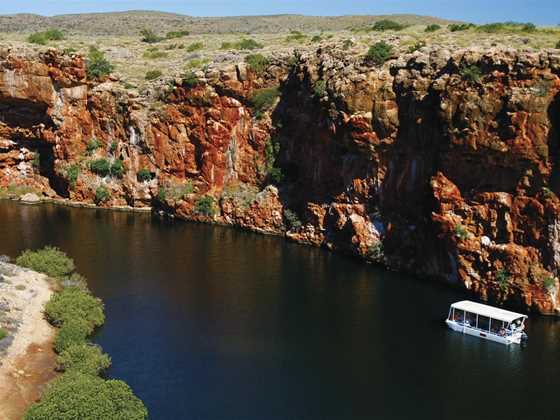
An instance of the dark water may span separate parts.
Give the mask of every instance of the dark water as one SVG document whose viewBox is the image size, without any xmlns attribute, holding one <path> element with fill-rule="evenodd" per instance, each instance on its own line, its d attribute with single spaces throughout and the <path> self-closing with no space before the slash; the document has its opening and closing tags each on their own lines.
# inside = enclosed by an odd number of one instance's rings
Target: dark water
<svg viewBox="0 0 560 420">
<path fill-rule="evenodd" d="M 94 292 L 106 302 L 107 324 L 95 338 L 114 359 L 109 375 L 126 380 L 149 407 L 152 419 L 248 419 L 554 419 L 560 383 L 560 322 L 532 317 L 529 327 L 530 341 L 528 348 L 508 347 L 449 332 L 442 321 L 451 302 L 465 297 L 443 287 L 383 271 L 348 258 L 266 237 L 225 228 L 183 223 L 171 224 L 154 220 L 150 216 L 49 206 L 30 207 L 0 201 L 0 254 L 17 255 L 21 250 L 53 243 L 72 255 Z"/>
</svg>

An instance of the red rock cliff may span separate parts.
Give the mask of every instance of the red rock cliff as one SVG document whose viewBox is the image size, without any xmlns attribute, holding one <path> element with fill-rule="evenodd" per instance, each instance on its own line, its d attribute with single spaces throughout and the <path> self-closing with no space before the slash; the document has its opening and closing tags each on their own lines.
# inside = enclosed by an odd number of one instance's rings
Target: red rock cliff
<svg viewBox="0 0 560 420">
<path fill-rule="evenodd" d="M 47 195 L 106 206 L 152 207 L 156 211 L 182 218 L 236 225 L 259 231 L 286 235 L 291 239 L 349 253 L 400 270 L 436 278 L 467 289 L 487 300 L 548 314 L 560 312 L 558 275 L 560 271 L 560 188 L 557 165 L 560 130 L 560 57 L 552 52 L 533 54 L 502 50 L 452 52 L 426 48 L 377 68 L 335 50 L 271 60 L 266 71 L 259 75 L 243 64 L 214 68 L 190 78 L 176 81 L 155 100 L 131 95 L 111 81 L 96 83 L 86 80 L 83 59 L 48 53 L 32 59 L 0 53 L 0 185 L 14 191 L 19 184 L 34 187 Z"/>
</svg>

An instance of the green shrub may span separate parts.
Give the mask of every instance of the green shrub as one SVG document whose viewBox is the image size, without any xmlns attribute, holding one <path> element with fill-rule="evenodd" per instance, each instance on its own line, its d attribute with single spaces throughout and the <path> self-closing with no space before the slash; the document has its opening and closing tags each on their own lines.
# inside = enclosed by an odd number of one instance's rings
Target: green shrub
<svg viewBox="0 0 560 420">
<path fill-rule="evenodd" d="M 205 66 L 210 62 L 209 59 L 192 59 L 187 63 L 186 67 L 189 69 L 197 68 L 201 68 Z"/>
<path fill-rule="evenodd" d="M 0 342 L 3 339 L 8 336 L 8 332 L 5 329 L 1 328 L 0 329 Z"/>
<path fill-rule="evenodd" d="M 278 155 L 280 151 L 280 142 L 270 139 L 265 145 L 265 150 L 264 148 L 265 156 L 266 170 L 268 181 L 272 183 L 277 184 L 281 183 L 283 176 L 281 169 L 275 166 Z"/>
<path fill-rule="evenodd" d="M 556 49 L 560 49 L 560 41 L 558 41 L 555 46 Z"/>
<path fill-rule="evenodd" d="M 207 195 L 200 198 L 195 204 L 195 212 L 200 215 L 211 217 L 215 215 L 216 211 L 214 198 L 208 195 Z"/>
<path fill-rule="evenodd" d="M 190 44 L 187 48 L 187 52 L 194 52 L 200 50 L 204 48 L 204 44 L 201 42 L 197 42 Z"/>
<path fill-rule="evenodd" d="M 459 224 L 458 223 L 455 227 L 455 236 L 460 240 L 464 240 L 468 238 L 468 230 L 463 226 Z"/>
<path fill-rule="evenodd" d="M 441 29 L 441 26 L 437 24 L 431 24 L 427 26 L 426 25 L 425 32 L 435 32 Z"/>
<path fill-rule="evenodd" d="M 182 85 L 188 88 L 192 88 L 199 84 L 199 80 L 195 73 L 193 71 L 189 71 L 182 75 Z"/>
<path fill-rule="evenodd" d="M 318 42 L 322 41 L 322 37 L 320 35 L 316 35 L 311 38 L 311 42 L 315 43 Z"/>
<path fill-rule="evenodd" d="M 261 54 L 250 54 L 245 58 L 245 62 L 249 65 L 248 66 L 255 74 L 260 75 L 265 71 L 269 64 L 269 59 Z"/>
<path fill-rule="evenodd" d="M 145 80 L 154 80 L 162 76 L 162 72 L 159 70 L 151 70 L 147 72 L 146 71 Z"/>
<path fill-rule="evenodd" d="M 107 76 L 114 70 L 114 66 L 106 59 L 104 53 L 95 47 L 91 47 L 89 51 L 88 57 L 86 61 L 87 75 L 91 79 L 101 78 Z"/>
<path fill-rule="evenodd" d="M 110 198 L 110 193 L 108 189 L 102 186 L 101 186 L 97 188 L 95 192 L 95 196 L 94 200 L 97 205 L 101 204 L 109 200 Z"/>
<path fill-rule="evenodd" d="M 466 66 L 462 68 L 461 67 L 460 73 L 461 77 L 466 81 L 475 83 L 479 82 L 482 76 L 482 75 L 481 71 L 479 67 L 475 65 L 470 65 L 472 66 Z"/>
<path fill-rule="evenodd" d="M 80 170 L 79 165 L 75 164 L 70 166 L 66 169 L 66 178 L 72 188 L 75 187 L 79 176 Z"/>
<path fill-rule="evenodd" d="M 542 279 L 544 288 L 550 291 L 554 289 L 556 286 L 556 280 L 554 277 L 550 276 L 547 276 Z"/>
<path fill-rule="evenodd" d="M 511 276 L 511 274 L 505 270 L 501 269 L 496 272 L 496 281 L 501 290 L 503 291 L 508 288 L 507 287 Z"/>
<path fill-rule="evenodd" d="M 166 58 L 168 57 L 168 53 L 161 51 L 156 48 L 149 48 L 143 53 L 143 57 L 147 59 L 156 60 L 154 59 Z"/>
<path fill-rule="evenodd" d="M 143 168 L 137 172 L 137 177 L 138 181 L 143 182 L 150 181 L 153 179 L 153 175 L 149 169 Z"/>
<path fill-rule="evenodd" d="M 289 209 L 285 209 L 283 213 L 286 224 L 288 228 L 288 230 L 299 229 L 302 225 L 302 224 L 299 218 L 295 212 Z"/>
<path fill-rule="evenodd" d="M 97 159 L 90 162 L 89 166 L 91 171 L 92 172 L 102 177 L 105 177 L 109 175 L 111 171 L 111 166 L 110 162 L 106 159 L 104 158 L 100 158 L 102 159 Z"/>
<path fill-rule="evenodd" d="M 426 46 L 426 42 L 422 40 L 419 40 L 409 47 L 407 51 L 408 53 L 412 53 Z"/>
<path fill-rule="evenodd" d="M 71 346 L 85 344 L 87 337 L 92 333 L 88 326 L 87 322 L 79 319 L 74 319 L 64 323 L 58 331 L 54 341 L 53 348 L 57 353 L 61 353 Z"/>
<path fill-rule="evenodd" d="M 259 49 L 263 48 L 263 45 L 259 43 L 252 39 L 243 39 L 235 43 L 227 42 L 222 43 L 221 49 L 227 49 L 248 50 L 252 50 Z"/>
<path fill-rule="evenodd" d="M 50 29 L 46 31 L 34 33 L 29 35 L 27 39 L 27 42 L 41 45 L 45 45 L 51 40 L 64 40 L 64 33 L 57 29 Z"/>
<path fill-rule="evenodd" d="M 115 159 L 113 163 L 111 164 L 110 171 L 111 176 L 112 176 L 119 179 L 123 177 L 125 170 L 124 164 L 122 160 L 118 159 Z"/>
<path fill-rule="evenodd" d="M 373 63 L 377 65 L 381 65 L 387 61 L 391 57 L 392 51 L 392 47 L 388 44 L 383 41 L 380 41 L 371 46 L 366 55 L 366 60 Z"/>
<path fill-rule="evenodd" d="M 53 295 L 53 296 L 45 306 L 45 314 L 48 321 L 54 325 L 59 326 L 73 320 L 80 320 L 85 322 L 88 329 L 88 334 L 95 328 L 103 325 L 105 320 L 103 303 L 88 292 L 78 287 L 67 287 L 60 292 Z"/>
<path fill-rule="evenodd" d="M 516 32 L 531 33 L 537 31 L 537 27 L 532 23 L 506 22 L 496 22 L 483 25 L 477 26 L 477 31 L 488 33 L 512 32 Z"/>
<path fill-rule="evenodd" d="M 98 377 L 77 372 L 65 374 L 51 382 L 42 397 L 41 401 L 32 405 L 25 415 L 24 420 L 71 420 L 78 419 L 89 420 L 100 419 L 131 420 L 145 420 L 148 416 L 148 412 L 141 400 L 136 397 L 128 385 L 120 380 L 104 380 Z"/>
<path fill-rule="evenodd" d="M 166 36 L 167 39 L 173 39 L 185 37 L 189 35 L 191 33 L 188 31 L 185 30 L 181 31 L 172 31 L 167 33 Z"/>
<path fill-rule="evenodd" d="M 280 92 L 278 87 L 270 87 L 272 88 L 257 89 L 253 94 L 251 101 L 252 105 L 255 110 L 257 115 L 268 109 L 272 107 L 279 96 Z"/>
<path fill-rule="evenodd" d="M 305 40 L 307 37 L 308 36 L 304 34 L 299 31 L 291 30 L 289 35 L 286 38 L 286 42 L 290 42 L 294 41 L 299 42 Z"/>
<path fill-rule="evenodd" d="M 25 250 L 16 260 L 17 265 L 31 269 L 35 271 L 43 273 L 54 278 L 61 278 L 70 275 L 75 269 L 74 261 L 58 248 L 49 246 L 47 246 L 41 249 L 35 251 L 29 250 Z"/>
<path fill-rule="evenodd" d="M 313 94 L 315 98 L 320 99 L 324 97 L 327 91 L 327 86 L 326 81 L 322 80 L 317 80 L 319 81 L 316 81 L 313 87 Z"/>
<path fill-rule="evenodd" d="M 160 187 L 158 191 L 158 198 L 161 202 L 165 202 L 167 198 L 167 193 L 165 188 L 164 187 Z"/>
<path fill-rule="evenodd" d="M 87 343 L 82 343 L 80 344 L 74 344 L 67 346 L 65 350 L 61 351 L 57 359 L 57 368 L 59 371 L 72 372 L 78 372 L 91 375 L 98 375 L 110 367 L 111 363 L 110 357 L 102 352 L 101 347 Z"/>
<path fill-rule="evenodd" d="M 452 32 L 465 31 L 471 28 L 475 27 L 475 25 L 471 23 L 468 23 L 464 24 L 451 24 L 447 26 L 448 30 Z"/>
<path fill-rule="evenodd" d="M 93 153 L 95 150 L 99 149 L 102 145 L 101 141 L 95 138 L 91 138 L 87 144 L 86 147 L 86 152 L 89 154 Z"/>
<path fill-rule="evenodd" d="M 405 28 L 406 28 L 406 26 L 399 23 L 391 20 L 384 19 L 379 21 L 378 21 L 373 25 L 372 30 L 375 31 L 385 31 L 390 30 L 399 31 Z"/>
<path fill-rule="evenodd" d="M 50 29 L 44 32 L 45 36 L 48 40 L 62 40 L 65 38 L 64 34 L 61 30 L 57 29 Z"/>
<path fill-rule="evenodd" d="M 251 50 L 260 49 L 264 47 L 263 45 L 252 39 L 243 39 L 240 41 L 233 45 L 236 49 L 243 50 Z"/>
<path fill-rule="evenodd" d="M 283 175 L 281 169 L 281 168 L 275 166 L 275 167 L 270 168 L 267 175 L 270 182 L 274 184 L 279 184 L 281 183 L 283 179 Z"/>
<path fill-rule="evenodd" d="M 152 44 L 153 43 L 157 43 L 165 39 L 161 37 L 156 34 L 153 30 L 147 28 L 140 31 L 141 37 L 142 35 L 141 41 L 143 42 Z"/>
<path fill-rule="evenodd" d="M 44 33 L 33 33 L 33 34 L 28 35 L 27 42 L 34 44 L 42 45 L 46 45 L 48 43 L 48 39 L 46 37 Z"/>
<path fill-rule="evenodd" d="M 114 154 L 118 147 L 118 145 L 117 141 L 112 141 L 110 144 L 109 148 L 109 152 Z"/>
</svg>

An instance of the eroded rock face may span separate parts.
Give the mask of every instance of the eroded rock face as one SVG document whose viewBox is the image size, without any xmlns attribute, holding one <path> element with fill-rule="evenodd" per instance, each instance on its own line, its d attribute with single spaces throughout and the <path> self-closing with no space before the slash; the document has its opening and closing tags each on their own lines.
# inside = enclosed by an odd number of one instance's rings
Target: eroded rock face
<svg viewBox="0 0 560 420">
<path fill-rule="evenodd" d="M 272 59 L 266 71 L 258 75 L 246 64 L 212 66 L 194 80 L 179 81 L 159 96 L 161 101 L 135 96 L 110 81 L 98 84 L 86 80 L 82 58 L 60 56 L 53 52 L 31 59 L 0 53 L 0 186 L 29 185 L 48 195 L 104 205 L 152 206 L 157 211 L 186 219 L 234 225 L 348 253 L 398 269 L 436 278 L 467 289 L 488 300 L 548 314 L 559 313 L 560 227 L 558 156 L 560 125 L 560 57 L 553 52 L 523 53 L 508 50 L 458 51 L 424 48 L 377 69 L 337 49 Z M 252 105 L 258 95 L 277 86 L 280 95 L 258 110 Z M 91 162 L 105 159 L 109 173 L 94 169 Z"/>
</svg>

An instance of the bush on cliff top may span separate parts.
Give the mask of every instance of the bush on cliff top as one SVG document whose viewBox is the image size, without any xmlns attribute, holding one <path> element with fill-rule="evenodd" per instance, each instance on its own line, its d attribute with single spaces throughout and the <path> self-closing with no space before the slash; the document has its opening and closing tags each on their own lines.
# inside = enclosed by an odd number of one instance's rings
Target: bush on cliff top
<svg viewBox="0 0 560 420">
<path fill-rule="evenodd" d="M 259 49 L 263 48 L 263 45 L 252 39 L 243 39 L 235 43 L 229 42 L 223 42 L 220 49 L 225 50 L 231 49 L 242 50 L 252 50 Z"/>
<path fill-rule="evenodd" d="M 473 27 L 477 26 L 471 23 L 468 23 L 464 24 L 449 24 L 447 28 L 452 32 L 465 31 L 471 28 L 475 28 Z"/>
<path fill-rule="evenodd" d="M 64 33 L 57 29 L 50 29 L 43 32 L 37 32 L 30 35 L 27 39 L 27 42 L 41 45 L 45 45 L 51 40 L 64 40 Z"/>
<path fill-rule="evenodd" d="M 145 28 L 140 31 L 141 37 L 142 35 L 141 41 L 143 42 L 152 44 L 153 43 L 157 43 L 163 40 L 164 38 L 157 35 L 153 30 Z"/>
<path fill-rule="evenodd" d="M 378 21 L 373 25 L 372 30 L 375 31 L 385 31 L 390 30 L 399 31 L 407 27 L 405 26 L 407 25 L 403 25 L 397 22 L 390 20 L 385 19 Z"/>
<path fill-rule="evenodd" d="M 166 39 L 175 39 L 184 37 L 189 35 L 190 33 L 189 31 L 185 30 L 181 31 L 172 31 L 167 33 L 166 35 Z"/>
<path fill-rule="evenodd" d="M 261 54 L 250 54 L 245 58 L 245 62 L 249 65 L 248 66 L 255 74 L 260 75 L 264 72 L 269 64 L 269 59 Z"/>
<path fill-rule="evenodd" d="M 426 25 L 425 32 L 435 32 L 441 29 L 441 26 L 437 24 L 431 24 L 427 26 Z"/>
<path fill-rule="evenodd" d="M 381 65 L 387 61 L 391 57 L 392 51 L 392 47 L 384 41 L 380 41 L 371 46 L 366 55 L 366 60 L 375 64 Z"/>
<path fill-rule="evenodd" d="M 71 258 L 67 257 L 65 253 L 55 247 L 46 246 L 45 248 L 36 251 L 26 250 L 16 259 L 16 264 L 20 266 L 28 268 L 46 274 L 51 277 L 56 278 L 62 278 L 69 275 L 75 270 L 75 266 L 74 262 Z"/>
<path fill-rule="evenodd" d="M 461 68 L 460 73 L 461 77 L 468 82 L 477 83 L 479 82 L 482 76 L 482 75 L 481 71 L 479 67 L 475 65 L 470 65 L 472 66 L 468 66 Z"/>
<path fill-rule="evenodd" d="M 97 375 L 109 368 L 111 364 L 111 360 L 109 356 L 103 352 L 99 346 L 86 343 L 80 344 L 72 344 L 59 354 L 57 358 L 57 368 L 59 371 L 70 372 L 78 372 L 93 375 Z"/>
<path fill-rule="evenodd" d="M 157 70 L 150 70 L 146 72 L 145 79 L 150 81 L 153 80 L 157 79 L 162 76 L 162 72 L 161 71 L 156 69 Z"/>
<path fill-rule="evenodd" d="M 80 373 L 68 373 L 54 380 L 46 390 L 40 402 L 33 405 L 26 413 L 25 420 L 71 420 L 76 419 L 89 420 L 100 419 L 131 420 L 142 420 L 148 418 L 148 412 L 141 400 L 137 398 L 127 384 L 119 380 L 104 380 L 96 376 Z"/>
<path fill-rule="evenodd" d="M 105 58 L 105 54 L 97 48 L 92 46 L 90 48 L 88 57 L 86 61 L 86 65 L 87 75 L 90 79 L 96 79 L 108 76 L 114 69 L 114 66 Z"/>
</svg>

